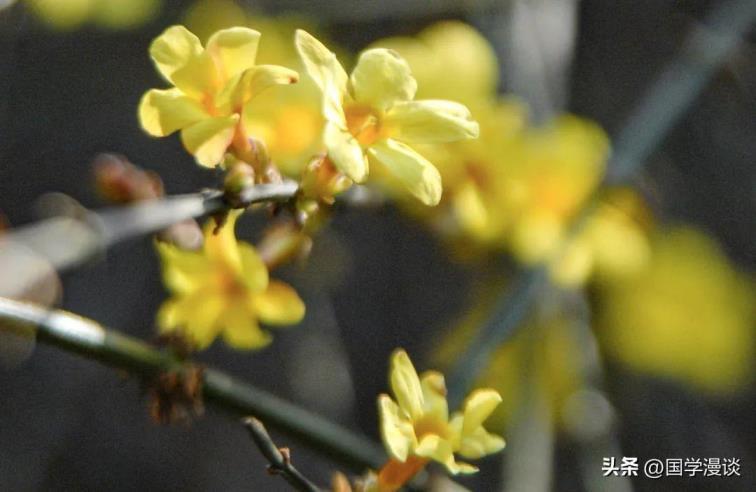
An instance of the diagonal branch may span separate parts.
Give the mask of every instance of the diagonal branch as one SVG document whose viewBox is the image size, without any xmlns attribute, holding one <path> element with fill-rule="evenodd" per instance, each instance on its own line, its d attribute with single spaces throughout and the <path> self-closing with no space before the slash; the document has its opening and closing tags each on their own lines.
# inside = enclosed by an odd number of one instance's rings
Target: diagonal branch
<svg viewBox="0 0 756 492">
<path fill-rule="evenodd" d="M 240 415 L 253 415 L 271 426 L 332 458 L 357 472 L 362 472 L 366 468 L 378 469 L 386 459 L 381 447 L 372 441 L 319 416 L 215 369 L 208 368 L 203 371 L 202 390 L 205 400 L 219 408 Z M 134 375 L 144 378 L 149 378 L 165 370 L 180 371 L 187 368 L 186 363 L 167 353 L 162 352 L 137 339 L 106 328 L 91 320 L 60 310 L 51 310 L 41 306 L 0 297 L 0 330 L 4 329 L 4 322 L 13 327 L 14 323 L 27 323 L 35 326 L 38 341 L 99 361 L 107 365 L 125 370 Z"/>
<path fill-rule="evenodd" d="M 622 130 L 614 139 L 615 149 L 609 164 L 609 171 L 602 184 L 586 202 L 583 210 L 577 215 L 570 228 L 570 235 L 576 235 L 596 205 L 599 195 L 605 186 L 624 183 L 632 179 L 648 160 L 652 153 L 706 86 L 711 77 L 741 40 L 756 18 L 756 3 L 752 0 L 731 0 L 721 4 L 708 16 L 704 27 L 698 26 L 684 41 L 681 52 L 659 76 L 630 116 Z M 452 369 L 449 379 L 450 402 L 457 405 L 490 359 L 496 348 L 511 338 L 534 304 L 541 286 L 549 279 L 546 269 L 547 260 L 541 265 L 522 271 L 510 288 L 504 293 L 488 321 L 473 338 Z"/>
<path fill-rule="evenodd" d="M 232 207 L 221 191 L 215 190 L 192 194 L 171 196 L 162 199 L 146 201 L 123 207 L 115 207 L 88 213 L 84 219 L 65 217 L 56 217 L 18 228 L 4 235 L 0 247 L 0 257 L 13 254 L 17 249 L 30 250 L 48 262 L 57 271 L 67 270 L 101 254 L 114 244 L 157 231 L 184 220 L 224 211 L 234 207 L 243 207 L 262 202 L 286 202 L 295 196 L 299 189 L 297 182 L 288 181 L 278 184 L 259 184 L 242 191 Z"/>
<path fill-rule="evenodd" d="M 320 489 L 311 482 L 294 467 L 291 460 L 288 448 L 278 448 L 270 437 L 261 421 L 253 417 L 248 417 L 242 420 L 244 424 L 261 453 L 270 463 L 268 470 L 272 474 L 280 475 L 297 490 L 304 492 L 320 492 Z"/>
</svg>

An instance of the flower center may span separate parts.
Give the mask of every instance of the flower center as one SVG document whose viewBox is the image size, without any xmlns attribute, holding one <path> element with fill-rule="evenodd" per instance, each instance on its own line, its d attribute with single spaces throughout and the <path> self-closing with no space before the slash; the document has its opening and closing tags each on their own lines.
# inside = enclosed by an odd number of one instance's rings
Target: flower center
<svg viewBox="0 0 756 492">
<path fill-rule="evenodd" d="M 379 115 L 371 107 L 357 104 L 351 104 L 344 107 L 347 125 L 349 131 L 363 147 L 369 146 L 377 141 L 382 135 L 382 127 Z"/>
<path fill-rule="evenodd" d="M 437 417 L 431 416 L 424 416 L 414 422 L 413 427 L 418 441 L 422 439 L 425 435 L 437 435 L 443 439 L 447 439 L 449 436 L 449 431 L 448 424 Z"/>
<path fill-rule="evenodd" d="M 221 291 L 224 293 L 224 297 L 231 298 L 245 298 L 248 294 L 247 290 L 244 284 L 230 272 L 220 272 L 217 277 L 217 280 Z"/>
</svg>

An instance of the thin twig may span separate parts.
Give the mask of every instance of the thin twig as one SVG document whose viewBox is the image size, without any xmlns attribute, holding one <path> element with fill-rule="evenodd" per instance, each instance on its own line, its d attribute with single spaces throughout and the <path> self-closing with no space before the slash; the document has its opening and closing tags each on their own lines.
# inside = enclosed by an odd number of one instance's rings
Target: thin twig
<svg viewBox="0 0 756 492">
<path fill-rule="evenodd" d="M 356 434 L 332 422 L 217 370 L 208 368 L 203 371 L 202 393 L 206 402 L 241 416 L 254 415 L 272 427 L 308 445 L 357 472 L 362 472 L 367 468 L 378 469 L 386 459 L 381 447 L 365 437 Z M 172 355 L 158 350 L 140 340 L 106 328 L 91 320 L 60 310 L 51 310 L 41 306 L 0 297 L 0 329 L 4 329 L 1 321 L 24 322 L 35 326 L 38 341 L 99 361 L 107 365 L 126 370 L 130 373 L 145 378 L 149 378 L 162 371 L 170 370 L 179 371 L 188 366 Z"/>
<path fill-rule="evenodd" d="M 320 492 L 320 489 L 316 486 L 297 470 L 292 463 L 288 448 L 278 448 L 272 440 L 266 430 L 262 422 L 253 417 L 247 417 L 242 420 L 262 455 L 268 460 L 270 464 L 268 469 L 271 474 L 280 475 L 297 490 L 305 492 Z"/>
<path fill-rule="evenodd" d="M 615 150 L 608 167 L 609 171 L 602 184 L 586 202 L 584 208 L 576 217 L 571 227 L 569 236 L 574 236 L 581 228 L 596 205 L 601 191 L 607 186 L 627 182 L 637 174 L 652 153 L 702 91 L 711 77 L 738 43 L 756 18 L 756 2 L 752 0 L 733 0 L 719 6 L 708 16 L 704 27 L 697 27 L 686 39 L 678 58 L 671 62 L 650 87 L 646 95 L 631 114 L 621 132 L 614 138 Z M 473 338 L 452 369 L 449 379 L 450 402 L 457 405 L 489 361 L 496 348 L 514 335 L 536 300 L 542 280 L 548 280 L 545 266 L 554 258 L 550 258 L 541 265 L 523 271 L 509 289 L 504 292 L 489 320 Z"/>
</svg>

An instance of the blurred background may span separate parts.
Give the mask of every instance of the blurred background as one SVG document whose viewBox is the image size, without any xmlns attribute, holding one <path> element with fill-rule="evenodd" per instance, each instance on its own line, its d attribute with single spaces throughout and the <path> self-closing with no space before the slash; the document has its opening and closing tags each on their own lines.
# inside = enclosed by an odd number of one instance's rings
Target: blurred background
<svg viewBox="0 0 756 492">
<path fill-rule="evenodd" d="M 452 371 L 468 340 L 495 315 L 502 295 L 522 270 L 545 261 L 556 244 L 566 244 L 563 257 L 547 266 L 550 281 L 539 285 L 534 309 L 492 357 L 476 384 L 497 387 L 505 401 L 488 425 L 508 439 L 506 451 L 480 461 L 481 473 L 458 481 L 472 490 L 756 490 L 754 353 L 756 349 L 753 276 L 755 261 L 756 50 L 751 29 L 632 180 L 599 193 L 597 210 L 574 240 L 566 243 L 568 226 L 605 175 L 612 142 L 657 75 L 680 55 L 686 35 L 706 28 L 705 15 L 725 2 L 690 0 L 330 1 L 114 0 L 0 0 L 0 121 L 0 216 L 12 227 L 37 220 L 35 201 L 48 192 L 64 192 L 91 209 L 108 205 L 96 194 L 91 161 L 100 152 L 117 152 L 161 176 L 168 193 L 184 193 L 219 185 L 219 175 L 195 165 L 177 138 L 152 139 L 141 130 L 135 113 L 141 95 L 151 87 L 164 87 L 147 54 L 150 41 L 171 24 L 184 23 L 203 40 L 218 28 L 243 24 L 263 32 L 259 61 L 298 68 L 291 37 L 296 26 L 319 34 L 349 68 L 358 52 L 369 45 L 392 47 L 407 58 L 420 85 L 418 97 L 458 99 L 468 105 L 483 127 L 480 143 L 430 150 L 444 178 L 444 202 L 430 211 L 399 197 L 376 207 L 341 207 L 316 239 L 309 261 L 276 272 L 299 291 L 308 308 L 303 324 L 276 331 L 273 344 L 258 352 L 238 352 L 218 342 L 197 358 L 378 440 L 375 396 L 387 390 L 387 360 L 394 347 L 406 347 L 418 368 Z M 4 356 L 0 370 L 0 490 L 288 490 L 282 479 L 266 475 L 264 462 L 237 421 L 211 409 L 191 425 L 160 426 L 152 422 L 138 384 L 105 367 L 48 346 L 37 346 L 29 357 Z M 98 260 L 62 276 L 62 307 L 144 340 L 155 338 L 155 312 L 166 296 L 150 237 L 119 244 Z M 317 108 L 282 102 L 273 91 L 260 102 L 261 130 L 282 170 L 296 177 L 318 131 Z M 742 477 L 602 477 L 602 458 L 740 458 Z M 275 433 L 277 443 L 292 447 L 296 466 L 323 485 L 340 466 Z M 240 222 L 239 237 L 255 242 L 265 221 L 261 215 Z M 392 182 L 378 187 L 393 199 Z"/>
</svg>

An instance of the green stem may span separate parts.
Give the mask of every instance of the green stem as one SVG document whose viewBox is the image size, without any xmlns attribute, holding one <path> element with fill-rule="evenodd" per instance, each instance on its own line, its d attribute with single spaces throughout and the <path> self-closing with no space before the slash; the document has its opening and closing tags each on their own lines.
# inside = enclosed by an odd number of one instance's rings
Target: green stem
<svg viewBox="0 0 756 492">
<path fill-rule="evenodd" d="M 381 447 L 368 439 L 266 392 L 215 369 L 208 368 L 204 370 L 202 391 L 205 401 L 239 416 L 253 415 L 270 426 L 329 456 L 338 462 L 359 473 L 367 468 L 378 469 L 386 459 Z M 91 320 L 60 310 L 52 310 L 36 305 L 0 297 L 0 330 L 4 329 L 3 321 L 10 323 L 27 323 L 35 326 L 39 341 L 83 356 L 126 371 L 141 378 L 150 378 L 160 371 L 185 367 L 186 363 L 139 340 L 106 328 Z"/>
</svg>

